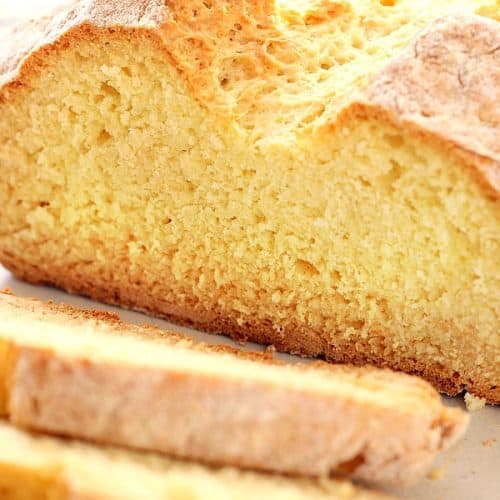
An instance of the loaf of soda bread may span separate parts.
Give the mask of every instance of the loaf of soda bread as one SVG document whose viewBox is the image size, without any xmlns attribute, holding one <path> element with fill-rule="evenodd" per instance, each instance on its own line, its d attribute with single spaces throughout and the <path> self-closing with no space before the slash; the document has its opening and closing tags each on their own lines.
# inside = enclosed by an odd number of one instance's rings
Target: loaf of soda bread
<svg viewBox="0 0 500 500">
<path fill-rule="evenodd" d="M 0 420 L 0 495 L 3 500 L 229 500 L 254 500 L 259 498 L 277 500 L 389 500 L 389 496 L 357 487 L 346 481 L 325 479 L 317 480 L 298 479 L 241 471 L 231 468 L 210 468 L 197 464 L 105 447 L 100 447 L 32 434 L 19 430 Z"/>
<path fill-rule="evenodd" d="M 47 283 L 103 301 L 143 311 L 214 332 L 273 345 L 280 350 L 359 364 L 371 363 L 421 375 L 449 395 L 465 390 L 492 403 L 500 402 L 500 50 L 499 0 L 87 0 L 13 31 L 0 46 L 0 261 L 20 278 L 36 283 Z"/>
<path fill-rule="evenodd" d="M 188 337 L 150 327 L 141 327 L 123 323 L 114 314 L 89 312 L 0 293 L 0 306 L 0 412 L 20 427 L 104 443 L 160 452 L 194 460 L 290 474 L 324 476 L 333 472 L 379 483 L 408 483 L 423 475 L 437 454 L 458 440 L 466 428 L 468 417 L 462 410 L 444 407 L 437 392 L 426 382 L 415 377 L 377 368 L 337 366 L 322 362 L 285 364 L 262 354 L 251 354 L 225 347 L 194 344 Z"/>
</svg>

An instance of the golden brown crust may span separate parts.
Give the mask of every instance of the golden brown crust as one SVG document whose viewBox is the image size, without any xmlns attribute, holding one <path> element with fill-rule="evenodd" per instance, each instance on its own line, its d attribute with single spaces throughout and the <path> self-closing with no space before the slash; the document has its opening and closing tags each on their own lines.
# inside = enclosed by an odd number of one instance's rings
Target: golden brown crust
<svg viewBox="0 0 500 500">
<path fill-rule="evenodd" d="M 358 366 L 371 366 L 396 370 L 421 377 L 429 382 L 441 392 L 450 396 L 456 396 L 465 390 L 485 399 L 491 404 L 500 404 L 500 387 L 466 373 L 460 374 L 453 369 L 442 364 L 424 362 L 415 358 L 399 357 L 397 358 L 387 354 L 383 348 L 377 350 L 368 340 L 358 339 L 355 345 L 345 342 L 340 346 L 334 347 L 316 332 L 311 331 L 297 324 L 287 326 L 286 336 L 277 336 L 270 323 L 246 323 L 242 326 L 236 319 L 223 314 L 219 314 L 207 321 L 205 314 L 193 314 L 192 310 L 178 311 L 172 314 L 162 309 L 142 305 L 138 307 L 136 302 L 117 302 L 110 299 L 109 295 L 96 290 L 82 292 L 94 299 L 161 317 L 178 324 L 217 334 L 227 335 L 237 341 L 249 341 L 274 346 L 278 351 L 308 357 L 319 357 L 331 363 L 346 363 Z"/>
<path fill-rule="evenodd" d="M 194 350 L 209 352 L 229 354 L 238 358 L 276 366 L 287 366 L 286 362 L 275 358 L 270 352 L 257 352 L 245 351 L 228 345 L 210 344 L 195 341 L 188 336 L 171 330 L 165 330 L 151 324 L 134 325 L 121 320 L 118 314 L 106 311 L 81 309 L 64 303 L 44 302 L 34 298 L 17 297 L 9 289 L 0 290 L 0 304 L 9 308 L 18 309 L 20 314 L 31 312 L 37 313 L 42 317 L 60 317 L 79 320 L 89 324 L 105 324 L 110 331 L 121 336 L 130 335 L 149 340 L 157 340 L 171 344 L 180 344 L 184 347 Z M 294 368 L 306 371 L 322 369 L 334 373 L 348 372 L 353 375 L 362 376 L 372 375 L 378 380 L 383 380 L 385 376 L 388 382 L 393 379 L 407 382 L 413 389 L 421 391 L 421 396 L 437 401 L 440 397 L 428 384 L 417 378 L 401 373 L 395 375 L 394 371 L 387 369 L 383 369 L 368 365 L 356 366 L 348 364 L 335 365 L 319 360 L 309 363 L 298 363 Z M 8 366 L 12 364 L 12 354 L 6 351 L 4 359 L 9 359 L 9 363 L 3 364 Z"/>
<path fill-rule="evenodd" d="M 8 402 L 10 391 L 11 377 L 12 369 L 15 363 L 15 354 L 7 343 L 0 343 L 0 417 L 5 418 L 8 414 Z"/>
<path fill-rule="evenodd" d="M 32 283 L 59 287 L 69 292 L 85 295 L 95 300 L 146 313 L 169 320 L 180 325 L 190 326 L 208 332 L 230 336 L 237 341 L 251 341 L 265 345 L 273 345 L 277 350 L 304 356 L 320 357 L 335 363 L 351 363 L 362 366 L 387 367 L 423 377 L 441 392 L 453 396 L 465 390 L 479 397 L 483 397 L 491 404 L 500 404 L 500 387 L 471 373 L 458 373 L 450 367 L 440 364 L 430 364 L 414 358 L 395 357 L 387 353 L 383 345 L 378 349 L 366 340 L 358 339 L 355 345 L 345 342 L 339 348 L 333 348 L 323 335 L 291 321 L 287 326 L 286 335 L 277 334 L 271 322 L 246 322 L 242 324 L 236 318 L 217 310 L 203 311 L 196 307 L 183 308 L 139 294 L 126 287 L 112 293 L 106 286 L 100 286 L 97 281 L 87 282 L 66 272 L 57 273 L 53 276 L 49 276 L 36 267 L 3 254 L 0 256 L 3 264 L 19 278 Z"/>
</svg>

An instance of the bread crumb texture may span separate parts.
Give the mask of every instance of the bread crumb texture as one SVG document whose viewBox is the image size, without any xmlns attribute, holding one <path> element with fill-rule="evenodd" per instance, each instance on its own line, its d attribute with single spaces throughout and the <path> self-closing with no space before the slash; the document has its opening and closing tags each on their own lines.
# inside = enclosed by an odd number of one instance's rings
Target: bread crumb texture
<svg viewBox="0 0 500 500">
<path fill-rule="evenodd" d="M 500 402 L 500 297 L 499 124 L 499 3 L 494 0 L 365 0 L 151 1 L 128 0 L 115 9 L 112 1 L 92 0 L 16 31 L 2 48 L 0 104 L 0 261 L 20 277 L 34 282 L 50 284 L 217 332 L 275 345 L 276 349 L 358 363 L 372 363 L 421 374 L 450 395 L 465 389 L 492 402 Z M 430 73 L 440 86 L 427 85 L 423 96 L 411 90 Z"/>
<path fill-rule="evenodd" d="M 464 398 L 467 410 L 470 412 L 475 412 L 480 410 L 484 408 L 486 404 L 486 400 L 483 398 L 476 397 L 471 394 L 467 392 L 466 391 Z"/>
<path fill-rule="evenodd" d="M 434 468 L 427 474 L 427 479 L 434 481 L 441 480 L 444 476 L 446 473 L 446 466 L 441 466 L 439 467 Z"/>
<path fill-rule="evenodd" d="M 497 444 L 498 440 L 495 438 L 491 438 L 493 439 L 488 439 L 483 441 L 482 443 L 484 447 L 489 448 L 490 448 Z"/>
</svg>

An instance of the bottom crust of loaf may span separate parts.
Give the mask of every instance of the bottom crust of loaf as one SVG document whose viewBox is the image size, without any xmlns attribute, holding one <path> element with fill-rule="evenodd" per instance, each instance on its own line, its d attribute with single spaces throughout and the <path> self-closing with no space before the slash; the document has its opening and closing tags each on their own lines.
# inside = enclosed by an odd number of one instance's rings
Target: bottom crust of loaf
<svg viewBox="0 0 500 500">
<path fill-rule="evenodd" d="M 450 367 L 438 363 L 431 364 L 417 359 L 406 357 L 396 358 L 387 354 L 383 345 L 378 347 L 365 339 L 357 338 L 355 343 L 345 342 L 332 346 L 322 334 L 302 326 L 292 320 L 286 324 L 286 335 L 277 329 L 271 321 L 247 321 L 242 323 L 235 318 L 216 310 L 204 311 L 197 306 L 189 307 L 166 303 L 161 297 L 152 297 L 145 294 L 139 294 L 132 287 L 120 286 L 116 283 L 109 287 L 103 287 L 96 281 L 74 276 L 71 272 L 59 273 L 49 276 L 42 270 L 28 263 L 0 254 L 0 262 L 18 278 L 33 284 L 53 286 L 60 288 L 71 294 L 83 295 L 98 301 L 162 318 L 179 325 L 191 327 L 203 331 L 227 336 L 237 341 L 244 342 L 249 341 L 265 345 L 273 345 L 278 351 L 308 357 L 318 357 L 330 362 L 382 367 L 420 376 L 429 382 L 439 391 L 450 396 L 455 396 L 465 390 L 477 397 L 484 398 L 489 404 L 500 404 L 500 388 L 486 380 L 478 380 L 476 375 L 473 380 L 467 373 L 459 373 Z"/>
</svg>

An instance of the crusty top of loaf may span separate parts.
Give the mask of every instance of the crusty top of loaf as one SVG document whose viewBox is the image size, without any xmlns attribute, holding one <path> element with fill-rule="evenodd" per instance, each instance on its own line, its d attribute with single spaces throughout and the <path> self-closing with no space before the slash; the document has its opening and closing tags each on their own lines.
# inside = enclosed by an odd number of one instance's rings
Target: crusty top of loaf
<svg viewBox="0 0 500 500">
<path fill-rule="evenodd" d="M 477 16 L 451 16 L 435 21 L 399 56 L 390 63 L 375 77 L 365 93 L 364 99 L 367 106 L 376 107 L 387 113 L 394 122 L 403 126 L 408 125 L 459 148 L 462 154 L 474 163 L 486 184 L 498 193 L 500 189 L 500 108 L 498 104 L 500 100 L 500 24 Z"/>
<path fill-rule="evenodd" d="M 404 34 L 408 20 L 397 18 L 396 25 L 388 25 L 378 10 L 371 20 L 355 9 L 381 9 L 379 2 L 353 2 L 346 0 L 283 1 L 279 0 L 80 0 L 44 19 L 16 28 L 0 52 L 0 97 L 36 73 L 48 51 L 94 32 L 119 31 L 125 33 L 146 33 L 158 41 L 169 62 L 174 65 L 196 99 L 235 123 L 257 145 L 278 133 L 281 141 L 294 140 L 301 133 L 317 130 L 326 124 L 335 127 L 352 114 L 362 117 L 369 115 L 386 120 L 434 143 L 463 160 L 489 195 L 497 199 L 500 194 L 500 116 L 496 103 L 500 102 L 500 23 L 474 14 L 474 9 L 435 20 L 437 14 L 450 14 L 444 2 L 433 2 L 426 13 L 413 22 L 412 29 L 426 28 L 408 44 Z M 369 50 L 356 48 L 363 37 L 371 39 Z M 349 49 L 330 49 L 349 37 Z M 485 8 L 479 12 L 496 15 L 495 8 Z M 400 52 L 398 39 L 407 43 Z M 481 2 L 476 0 L 470 6 L 479 6 Z M 407 16 L 416 16 L 414 8 Z"/>
</svg>

